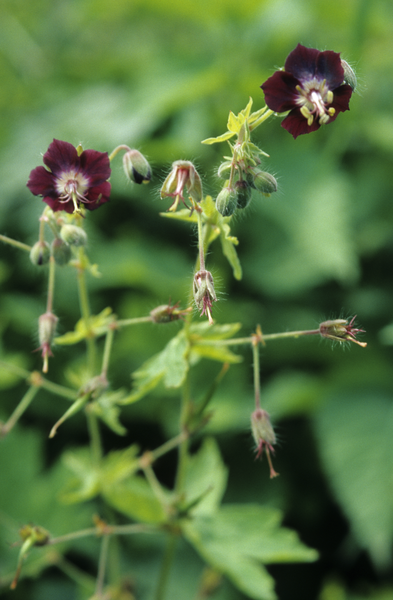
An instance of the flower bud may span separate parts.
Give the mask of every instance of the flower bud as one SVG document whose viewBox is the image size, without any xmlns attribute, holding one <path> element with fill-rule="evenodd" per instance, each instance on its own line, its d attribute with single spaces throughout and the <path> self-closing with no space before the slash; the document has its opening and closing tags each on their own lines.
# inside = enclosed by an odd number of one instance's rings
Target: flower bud
<svg viewBox="0 0 393 600">
<path fill-rule="evenodd" d="M 228 187 L 224 187 L 218 195 L 216 199 L 216 206 L 217 210 L 222 216 L 227 217 L 232 215 L 236 211 L 237 205 L 237 195 L 234 189 Z"/>
<path fill-rule="evenodd" d="M 140 184 L 143 183 L 148 183 L 151 179 L 152 173 L 150 165 L 146 159 L 138 150 L 133 149 L 126 152 L 123 156 L 123 167 L 126 175 L 128 179 L 134 183 Z"/>
<path fill-rule="evenodd" d="M 334 341 L 343 342 L 351 341 L 362 347 L 367 347 L 367 342 L 361 342 L 355 338 L 358 333 L 364 333 L 365 331 L 361 329 L 353 327 L 356 317 L 355 315 L 349 323 L 347 319 L 337 319 L 324 321 L 319 326 L 319 332 L 321 336 Z"/>
<path fill-rule="evenodd" d="M 274 469 L 271 460 L 270 452 L 274 454 L 274 450 L 273 446 L 276 442 L 276 436 L 270 421 L 270 417 L 268 413 L 260 408 L 258 408 L 251 414 L 251 426 L 252 432 L 256 446 L 256 451 L 257 453 L 256 458 L 262 457 L 264 451 L 266 454 L 270 469 L 270 478 L 275 478 L 278 474 Z"/>
<path fill-rule="evenodd" d="M 44 241 L 37 241 L 33 246 L 30 252 L 30 259 L 33 264 L 38 266 L 42 266 L 48 263 L 50 258 L 50 248 L 48 243 Z"/>
<path fill-rule="evenodd" d="M 60 238 L 55 238 L 51 245 L 51 252 L 57 265 L 62 266 L 68 263 L 71 257 L 71 247 Z"/>
<path fill-rule="evenodd" d="M 214 288 L 213 278 L 210 272 L 205 270 L 200 270 L 195 274 L 193 284 L 193 294 L 195 303 L 198 309 L 202 311 L 200 316 L 206 313 L 210 324 L 213 324 L 213 320 L 211 315 L 212 305 L 212 301 L 217 301 L 217 299 Z"/>
<path fill-rule="evenodd" d="M 189 208 L 185 201 L 183 193 L 185 189 L 194 202 L 198 203 L 203 199 L 201 179 L 193 164 L 189 161 L 178 160 L 178 161 L 173 162 L 171 171 L 165 180 L 161 188 L 160 194 L 161 198 L 170 197 L 175 198 L 174 204 L 167 210 L 171 211 L 175 211 L 180 201 L 184 203 L 187 208 Z"/>
<path fill-rule="evenodd" d="M 250 203 L 252 195 L 252 189 L 248 182 L 244 180 L 238 180 L 235 185 L 235 190 L 237 194 L 237 206 L 239 209 L 243 209 L 247 207 Z"/>
<path fill-rule="evenodd" d="M 153 323 L 166 323 L 181 319 L 193 309 L 190 307 L 184 310 L 178 309 L 178 303 L 172 306 L 170 304 L 166 305 L 161 305 L 157 307 L 150 312 L 150 316 Z"/>
<path fill-rule="evenodd" d="M 344 83 L 348 84 L 353 89 L 351 90 L 355 90 L 357 85 L 357 80 L 356 75 L 354 71 L 346 61 L 342 59 L 341 62 L 344 72 Z"/>
<path fill-rule="evenodd" d="M 85 231 L 80 227 L 75 225 L 70 224 L 66 224 L 61 227 L 60 235 L 61 239 L 67 244 L 78 247 L 79 246 L 85 246 L 87 243 L 87 235 Z"/>
<path fill-rule="evenodd" d="M 250 168 L 247 180 L 249 184 L 260 192 L 265 195 L 269 195 L 272 193 L 277 191 L 277 182 L 275 178 L 270 174 L 259 169 L 254 168 Z"/>
<path fill-rule="evenodd" d="M 48 357 L 53 356 L 51 350 L 51 345 L 55 336 L 58 319 L 52 312 L 48 311 L 39 317 L 38 324 L 38 328 L 40 347 L 42 351 L 42 357 L 44 362 L 43 367 L 43 371 L 45 374 L 48 370 Z"/>
</svg>

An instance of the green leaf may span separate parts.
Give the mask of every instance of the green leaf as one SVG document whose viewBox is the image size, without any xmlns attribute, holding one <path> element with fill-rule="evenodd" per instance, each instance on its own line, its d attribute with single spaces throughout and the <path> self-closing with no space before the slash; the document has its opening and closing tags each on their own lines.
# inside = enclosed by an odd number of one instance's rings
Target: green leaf
<svg viewBox="0 0 393 600">
<path fill-rule="evenodd" d="M 340 505 L 350 521 L 353 533 L 362 547 L 368 550 L 375 564 L 381 568 L 386 567 L 391 563 L 393 530 L 393 476 L 392 472 L 393 454 L 393 411 L 392 398 L 376 393 L 366 393 L 341 392 L 329 400 L 316 416 L 317 437 L 320 447 L 320 453 L 327 473 Z"/>
<path fill-rule="evenodd" d="M 123 514 L 138 521 L 146 523 L 159 523 L 166 520 L 166 515 L 162 506 L 158 500 L 154 495 L 146 480 L 140 476 L 136 476 L 119 484 L 105 487 L 103 491 L 103 495 L 106 501 L 114 508 Z"/>
<path fill-rule="evenodd" d="M 196 499 L 201 498 L 192 511 L 192 515 L 205 515 L 214 513 L 218 509 L 225 491 L 227 482 L 228 470 L 224 464 L 216 441 L 212 438 L 206 438 L 197 453 L 190 457 L 186 464 L 184 490 L 187 504 L 192 504 Z"/>
<path fill-rule="evenodd" d="M 192 346 L 191 356 L 191 360 L 195 361 L 196 357 L 200 358 L 204 358 L 221 362 L 233 364 L 237 364 L 243 361 L 243 357 L 235 354 L 225 346 L 211 346 L 200 344 L 201 345 L 196 344 Z"/>
<path fill-rule="evenodd" d="M 209 145 L 220 142 L 226 141 L 233 137 L 234 133 L 234 132 L 229 131 L 217 137 L 208 138 L 202 141 L 201 143 Z"/>
<path fill-rule="evenodd" d="M 230 231 L 229 224 L 224 224 L 221 230 L 221 237 L 222 250 L 224 255 L 232 267 L 234 276 L 236 280 L 241 280 L 242 276 L 242 270 L 241 265 L 234 246 L 238 245 L 238 241 L 236 237 L 229 235 Z"/>
<path fill-rule="evenodd" d="M 110 307 L 106 307 L 99 315 L 89 317 L 87 324 L 84 319 L 80 319 L 75 326 L 75 330 L 54 339 L 55 343 L 61 345 L 70 345 L 75 344 L 89 337 L 98 337 L 107 333 L 109 325 L 115 320 L 115 318 Z"/>
<path fill-rule="evenodd" d="M 90 404 L 90 408 L 110 429 L 119 435 L 125 435 L 127 432 L 126 428 L 122 425 L 119 419 L 121 411 L 119 405 L 128 397 L 125 390 L 119 390 L 117 391 L 104 393 L 95 401 Z"/>
<path fill-rule="evenodd" d="M 235 336 L 237 332 L 241 329 L 242 325 L 241 323 L 217 324 L 210 325 L 208 322 L 201 322 L 192 324 L 190 328 L 190 332 L 192 336 L 192 340 L 202 338 L 200 339 L 213 340 L 221 340 L 231 338 Z"/>
<path fill-rule="evenodd" d="M 160 216 L 171 219 L 177 220 L 184 221 L 191 224 L 197 224 L 197 216 L 195 212 L 192 212 L 188 209 L 182 209 L 175 212 L 170 212 L 160 213 Z"/>
<path fill-rule="evenodd" d="M 189 349 L 189 343 L 183 330 L 178 335 L 169 342 L 162 352 L 154 356 L 144 363 L 132 376 L 135 381 L 135 389 L 128 397 L 121 401 L 121 404 L 128 404 L 140 399 L 157 386 L 162 380 L 166 388 L 177 388 L 181 386 L 186 376 L 189 366 L 186 356 Z"/>
<path fill-rule="evenodd" d="M 305 547 L 299 540 L 296 533 L 281 526 L 282 515 L 279 511 L 253 504 L 248 505 L 224 505 L 218 513 L 208 516 L 200 516 L 183 524 L 184 535 L 208 563 L 226 575 L 238 589 L 256 600 L 273 600 L 277 597 L 274 592 L 274 581 L 262 564 L 313 561 L 318 557 L 316 551 Z"/>
</svg>

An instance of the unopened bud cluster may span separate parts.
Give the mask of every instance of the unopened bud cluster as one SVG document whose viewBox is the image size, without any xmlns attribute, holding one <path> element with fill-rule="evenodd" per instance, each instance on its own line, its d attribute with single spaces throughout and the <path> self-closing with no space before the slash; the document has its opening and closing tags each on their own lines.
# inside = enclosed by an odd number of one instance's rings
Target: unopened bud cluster
<svg viewBox="0 0 393 600">
<path fill-rule="evenodd" d="M 72 257 L 72 247 L 87 246 L 87 235 L 83 228 L 74 223 L 74 216 L 59 215 L 48 208 L 44 212 L 42 219 L 49 227 L 53 234 L 54 238 L 50 245 L 47 241 L 41 239 L 34 244 L 30 252 L 30 259 L 33 264 L 37 266 L 42 266 L 47 264 L 51 256 L 53 256 L 55 263 L 60 266 L 68 264 Z"/>
</svg>

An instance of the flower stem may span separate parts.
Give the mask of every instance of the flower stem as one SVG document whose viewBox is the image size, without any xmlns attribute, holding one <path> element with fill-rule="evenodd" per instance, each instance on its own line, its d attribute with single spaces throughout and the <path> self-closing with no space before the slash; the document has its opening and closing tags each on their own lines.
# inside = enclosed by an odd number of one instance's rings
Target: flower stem
<svg viewBox="0 0 393 600">
<path fill-rule="evenodd" d="M 11 430 L 28 407 L 32 401 L 39 390 L 39 387 L 32 385 L 28 390 L 16 408 L 7 421 L 7 422 L 0 426 L 0 435 L 5 436 Z"/>
<path fill-rule="evenodd" d="M 90 444 L 91 448 L 92 460 L 94 465 L 99 466 L 103 455 L 101 439 L 99 425 L 97 417 L 92 411 L 90 406 L 88 405 L 85 410 L 87 417 L 88 428 L 90 437 Z"/>
<path fill-rule="evenodd" d="M 48 313 L 52 312 L 54 294 L 55 274 L 55 269 L 56 265 L 54 257 L 50 255 L 49 264 L 49 271 L 48 284 L 47 307 L 47 311 Z"/>
<path fill-rule="evenodd" d="M 96 587 L 95 591 L 97 599 L 99 599 L 102 597 L 105 579 L 105 575 L 108 555 L 108 549 L 110 537 L 109 535 L 104 535 L 102 539 L 97 578 Z"/>
<path fill-rule="evenodd" d="M 32 247 L 8 237 L 0 234 L 0 241 L 1 241 L 8 244 L 25 251 L 30 252 L 32 248 Z"/>
<path fill-rule="evenodd" d="M 155 596 L 155 600 L 164 600 L 166 590 L 170 572 L 171 567 L 173 562 L 177 540 L 177 536 L 173 533 L 168 535 L 169 536 L 162 563 L 157 586 Z"/>
<path fill-rule="evenodd" d="M 256 409 L 261 408 L 260 397 L 260 372 L 259 349 L 259 341 L 255 339 L 252 345 L 253 353 L 253 361 L 254 383 L 254 387 L 255 403 Z"/>
<path fill-rule="evenodd" d="M 199 256 L 199 268 L 202 272 L 203 271 L 205 270 L 204 247 L 203 232 L 202 221 L 202 216 L 198 209 L 196 212 L 197 213 L 198 233 Z"/>
<path fill-rule="evenodd" d="M 109 161 L 112 161 L 118 153 L 118 152 L 122 150 L 128 151 L 132 150 L 126 145 L 123 144 L 116 147 L 109 156 Z"/>
<path fill-rule="evenodd" d="M 78 283 L 79 300 L 82 318 L 84 321 L 85 327 L 88 333 L 86 338 L 87 350 L 87 363 L 91 375 L 93 375 L 95 370 L 96 356 L 96 345 L 94 336 L 89 334 L 90 325 L 89 321 L 91 315 L 89 301 L 86 282 L 86 269 L 85 267 L 86 259 L 83 247 L 79 247 L 79 252 Z"/>
</svg>

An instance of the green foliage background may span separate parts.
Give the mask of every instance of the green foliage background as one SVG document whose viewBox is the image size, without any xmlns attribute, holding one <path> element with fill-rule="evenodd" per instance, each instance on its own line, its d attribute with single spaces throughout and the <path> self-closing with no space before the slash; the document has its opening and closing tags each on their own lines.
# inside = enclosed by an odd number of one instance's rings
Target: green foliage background
<svg viewBox="0 0 393 600">
<path fill-rule="evenodd" d="M 280 191 L 268 200 L 255 196 L 247 213 L 232 224 L 244 273 L 242 282 L 236 282 L 217 244 L 207 260 L 218 284 L 220 301 L 214 308 L 217 322 L 243 322 L 242 335 L 249 335 L 258 322 L 265 333 L 315 327 L 323 319 L 357 314 L 359 323 L 367 330 L 367 350 L 353 346 L 348 353 L 310 338 L 269 343 L 262 351 L 262 404 L 272 415 L 281 441 L 274 461 L 281 478 L 269 482 L 266 464 L 254 463 L 248 427 L 253 404 L 251 353 L 245 352 L 242 365 L 233 365 L 214 398 L 214 415 L 207 429 L 217 438 L 230 474 L 225 501 L 261 503 L 284 510 L 286 524 L 296 529 L 304 542 L 321 552 L 319 563 L 271 568 L 281 600 L 391 599 L 393 516 L 393 391 L 392 368 L 393 321 L 392 306 L 393 213 L 392 197 L 393 105 L 393 5 L 390 0 L 313 1 L 303 0 L 171 0 L 117 0 L 111 3 L 100 0 L 2 0 L 0 7 L 0 232 L 30 244 L 36 242 L 42 203 L 24 185 L 54 137 L 106 152 L 123 142 L 146 153 L 155 171 L 152 185 L 136 189 L 126 183 L 119 159 L 113 166 L 111 203 L 88 217 L 89 255 L 98 264 L 103 278 L 90 281 L 95 314 L 110 305 L 121 318 L 143 316 L 157 304 L 187 300 L 196 250 L 196 235 L 192 228 L 158 216 L 168 205 L 159 199 L 158 188 L 173 159 L 194 160 L 204 177 L 205 191 L 215 195 L 220 187 L 213 174 L 226 146 L 201 146 L 200 140 L 224 133 L 229 109 L 239 113 L 252 95 L 255 111 L 264 104 L 260 86 L 298 43 L 336 51 L 356 68 L 360 91 L 351 98 L 351 110 L 317 133 L 294 140 L 273 118 L 256 131 L 255 142 L 271 155 L 265 166 L 277 175 Z M 55 440 L 47 441 L 47 433 L 64 410 L 63 402 L 43 393 L 31 406 L 18 427 L 0 446 L 1 576 L 13 570 L 17 552 L 8 550 L 20 524 L 50 515 L 46 525 L 58 534 L 88 525 L 92 510 L 84 505 L 71 505 L 58 523 L 55 508 L 50 512 L 54 486 L 60 489 L 65 475 L 54 460 L 65 450 L 87 442 L 82 414 L 64 425 Z M 26 255 L 4 245 L 0 249 L 0 307 L 1 357 L 29 369 L 40 369 L 35 324 L 45 308 L 46 275 L 30 264 Z M 107 433 L 106 449 L 119 448 L 138 442 L 143 449 L 151 448 L 177 432 L 178 397 L 162 389 L 124 410 L 122 421 L 129 431 L 126 439 Z M 130 376 L 148 357 L 160 351 L 179 325 L 156 327 L 139 326 L 118 335 L 110 375 L 113 388 L 130 385 Z M 77 598 L 75 589 L 53 569 L 47 576 L 3 594 L 5 598 Z M 55 312 L 60 318 L 60 334 L 72 329 L 79 316 L 75 285 L 65 270 L 57 282 Z M 58 347 L 50 364 L 50 377 L 62 383 L 80 367 L 82 346 Z M 0 417 L 6 419 L 24 392 L 24 384 L 2 371 Z M 173 576 L 172 598 L 192 598 L 185 590 L 197 558 L 186 549 Z M 154 553 L 134 555 L 131 571 L 147 585 L 160 545 L 153 540 Z M 197 370 L 193 383 L 202 392 L 216 368 L 206 361 Z M 97 550 L 90 541 L 71 559 L 89 568 Z M 170 457 L 159 464 L 159 476 L 170 485 L 174 465 Z M 222 597 L 235 600 L 243 597 L 228 584 Z"/>
</svg>

